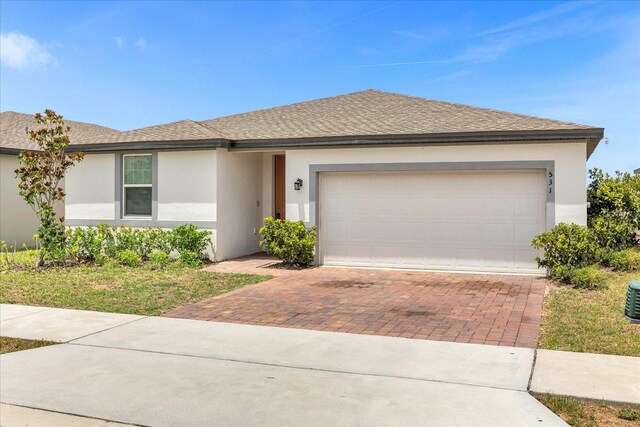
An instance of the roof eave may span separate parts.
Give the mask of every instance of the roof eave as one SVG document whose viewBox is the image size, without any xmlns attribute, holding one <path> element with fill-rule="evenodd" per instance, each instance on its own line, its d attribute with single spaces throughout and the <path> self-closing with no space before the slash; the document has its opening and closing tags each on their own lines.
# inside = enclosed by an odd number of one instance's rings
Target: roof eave
<svg viewBox="0 0 640 427">
<path fill-rule="evenodd" d="M 90 144 L 84 144 L 70 145 L 67 149 L 68 152 L 103 152 L 126 151 L 153 150 L 199 149 L 200 148 L 206 149 L 225 148 L 229 148 L 229 141 L 220 139 L 208 140 L 192 140 L 182 141 L 178 140 L 172 141 L 147 141 L 125 142 Z"/>
<path fill-rule="evenodd" d="M 0 155 L 19 155 L 21 152 L 27 150 L 18 149 L 16 148 L 0 147 Z"/>
<path fill-rule="evenodd" d="M 378 145 L 419 144 L 454 143 L 462 144 L 469 143 L 483 143 L 521 141 L 527 141 L 538 142 L 556 140 L 584 140 L 595 141 L 594 149 L 603 136 L 605 130 L 601 128 L 590 128 L 588 129 L 579 129 L 544 131 L 516 131 L 459 133 L 408 135 L 350 136 L 336 137 L 246 140 L 239 140 L 231 143 L 230 148 L 235 149 L 279 148 L 345 146 Z"/>
</svg>

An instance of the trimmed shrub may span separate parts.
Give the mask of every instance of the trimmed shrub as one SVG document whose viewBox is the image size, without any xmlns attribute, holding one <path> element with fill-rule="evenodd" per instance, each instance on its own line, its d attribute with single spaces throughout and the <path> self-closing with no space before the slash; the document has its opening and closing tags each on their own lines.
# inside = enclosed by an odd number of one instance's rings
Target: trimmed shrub
<svg viewBox="0 0 640 427">
<path fill-rule="evenodd" d="M 617 414 L 617 417 L 624 420 L 633 421 L 640 420 L 640 411 L 630 408 L 625 408 L 620 408 Z"/>
<path fill-rule="evenodd" d="M 150 257 L 154 251 L 162 252 L 168 254 L 174 249 L 173 240 L 173 231 L 163 230 L 159 228 L 147 228 L 145 231 L 145 241 L 147 257 Z"/>
<path fill-rule="evenodd" d="M 190 266 L 195 267 L 201 265 L 202 261 L 202 260 L 199 255 L 194 252 L 182 252 L 179 256 L 178 261 L 179 263 Z"/>
<path fill-rule="evenodd" d="M 632 246 L 635 242 L 635 226 L 630 222 L 622 218 L 617 217 L 611 214 L 607 214 L 606 216 L 602 216 L 591 218 L 589 227 L 594 240 L 601 248 L 609 249 L 613 251 L 623 249 Z"/>
<path fill-rule="evenodd" d="M 571 273 L 570 282 L 578 288 L 589 289 L 596 289 L 604 287 L 608 275 L 596 265 L 585 267 L 576 269 Z"/>
<path fill-rule="evenodd" d="M 585 267 L 593 263 L 596 259 L 598 251 L 598 246 L 592 237 L 587 227 L 580 226 L 576 224 L 572 224 L 560 223 L 551 230 L 536 236 L 532 242 L 532 247 L 544 250 L 544 258 L 536 257 L 539 266 L 549 267 L 552 271 L 561 266 L 573 267 L 576 268 Z"/>
<path fill-rule="evenodd" d="M 316 241 L 316 226 L 308 230 L 302 221 L 293 222 L 288 220 L 281 220 L 268 217 L 265 220 L 265 225 L 259 230 L 262 238 L 259 243 L 267 253 L 275 256 L 287 264 L 308 265 L 314 262 L 314 253 Z"/>
<path fill-rule="evenodd" d="M 551 276 L 558 281 L 569 284 L 573 284 L 576 288 L 593 289 L 604 287 L 608 275 L 596 265 L 586 267 L 576 268 L 568 266 L 558 266 L 552 270 Z"/>
<path fill-rule="evenodd" d="M 118 253 L 116 258 L 119 264 L 130 267 L 135 267 L 140 266 L 142 260 L 140 256 L 134 251 L 130 249 L 126 249 Z"/>
<path fill-rule="evenodd" d="M 587 199 L 589 203 L 588 224 L 594 231 L 600 245 L 614 249 L 622 249 L 633 245 L 636 241 L 636 232 L 640 227 L 640 175 L 632 175 L 628 173 L 619 172 L 613 177 L 599 169 L 595 168 L 589 171 L 590 184 L 587 193 Z"/>
<path fill-rule="evenodd" d="M 620 251 L 612 254 L 609 260 L 609 265 L 616 270 L 623 271 L 640 271 L 640 254 L 637 250 L 631 249 Z"/>
<path fill-rule="evenodd" d="M 170 264 L 172 260 L 170 255 L 165 252 L 152 252 L 149 256 L 149 261 L 150 265 L 154 268 L 163 268 Z"/>
<path fill-rule="evenodd" d="M 211 244 L 209 231 L 199 230 L 198 227 L 192 224 L 186 224 L 175 228 L 172 232 L 172 246 L 177 250 L 180 255 L 184 253 L 191 253 L 195 254 L 199 257 L 202 252 Z"/>
<path fill-rule="evenodd" d="M 80 260 L 95 261 L 102 253 L 102 242 L 98 235 L 98 230 L 90 226 L 86 228 L 78 227 L 69 232 L 69 236 L 67 244 L 67 251 L 72 257 Z"/>
<path fill-rule="evenodd" d="M 101 253 L 114 258 L 118 253 L 128 250 L 133 251 L 139 255 L 141 259 L 146 260 L 153 251 L 159 251 L 169 253 L 173 249 L 172 240 L 172 232 L 156 228 L 145 228 L 141 229 L 123 226 L 116 228 L 104 224 L 95 228 L 90 226 L 85 228 L 79 227 L 69 232 L 69 237 L 67 243 L 67 252 L 73 257 L 80 260 L 95 261 Z"/>
</svg>

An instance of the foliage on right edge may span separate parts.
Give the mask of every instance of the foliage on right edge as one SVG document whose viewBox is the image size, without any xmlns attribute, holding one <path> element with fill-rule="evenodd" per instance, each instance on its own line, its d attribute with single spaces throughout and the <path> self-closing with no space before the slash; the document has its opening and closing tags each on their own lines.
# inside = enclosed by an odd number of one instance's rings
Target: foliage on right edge
<svg viewBox="0 0 640 427">
<path fill-rule="evenodd" d="M 316 242 L 316 226 L 309 229 L 305 226 L 303 221 L 294 221 L 275 219 L 271 217 L 266 217 L 264 226 L 260 229 L 261 239 L 259 243 L 264 249 L 266 253 L 273 255 L 280 259 L 287 264 L 304 265 L 312 264 L 314 260 L 314 253 Z"/>
<path fill-rule="evenodd" d="M 588 172 L 591 180 L 587 193 L 587 199 L 589 203 L 587 226 L 562 223 L 534 238 L 531 246 L 543 250 L 545 256 L 536 258 L 539 266 L 548 267 L 553 278 L 579 287 L 592 288 L 603 286 L 606 280 L 605 274 L 598 265 L 608 266 L 620 271 L 640 271 L 640 253 L 637 246 L 640 223 L 640 175 L 617 172 L 615 178 L 597 169 L 593 169 Z"/>
</svg>

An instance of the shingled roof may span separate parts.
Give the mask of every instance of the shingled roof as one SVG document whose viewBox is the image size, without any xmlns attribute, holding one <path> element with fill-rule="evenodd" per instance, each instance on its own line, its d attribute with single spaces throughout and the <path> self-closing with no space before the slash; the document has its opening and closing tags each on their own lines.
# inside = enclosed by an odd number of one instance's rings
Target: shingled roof
<svg viewBox="0 0 640 427">
<path fill-rule="evenodd" d="M 598 129 L 588 126 L 471 106 L 373 90 L 358 92 L 208 120 L 200 123 L 214 127 L 235 141 L 250 140 L 271 140 L 357 136 L 426 135 L 441 134 L 465 134 L 479 132 L 524 132 Z"/>
<path fill-rule="evenodd" d="M 175 122 L 115 133 L 100 141 L 96 141 L 96 143 L 121 143 L 144 142 L 162 142 L 218 140 L 229 140 L 226 136 L 212 128 L 191 120 L 182 120 Z"/>
<path fill-rule="evenodd" d="M 589 155 L 603 136 L 603 129 L 584 125 L 471 106 L 373 90 L 352 93 L 212 119 L 199 122 L 186 120 L 122 132 L 96 125 L 69 121 L 73 129 L 72 144 L 83 151 L 101 150 L 202 147 L 258 148 L 264 147 L 319 146 L 350 144 L 470 143 L 475 142 L 542 140 L 587 140 Z M 2 113 L 2 131 L 0 147 L 25 148 L 28 141 L 24 129 L 32 116 L 10 112 Z"/>
<path fill-rule="evenodd" d="M 33 115 L 10 111 L 0 112 L 0 148 L 9 151 L 34 150 L 39 148 L 29 140 L 28 130 L 36 128 Z M 72 128 L 69 134 L 71 144 L 86 144 L 109 137 L 120 132 L 114 129 L 88 123 L 69 120 L 65 119 L 65 123 Z"/>
</svg>

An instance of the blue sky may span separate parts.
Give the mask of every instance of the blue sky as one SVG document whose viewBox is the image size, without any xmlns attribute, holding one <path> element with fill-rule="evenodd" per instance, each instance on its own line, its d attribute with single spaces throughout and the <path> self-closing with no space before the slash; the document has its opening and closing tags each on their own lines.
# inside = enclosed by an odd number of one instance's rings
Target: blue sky
<svg viewBox="0 0 640 427">
<path fill-rule="evenodd" d="M 0 31 L 2 35 L 0 79 L 0 109 L 31 113 L 51 107 L 69 119 L 92 122 L 124 130 L 188 118 L 198 120 L 372 88 L 605 127 L 609 145 L 601 144 L 589 161 L 589 167 L 629 171 L 640 166 L 640 3 L 635 2 L 352 2 L 192 2 L 16 2 L 0 1 Z"/>
</svg>

